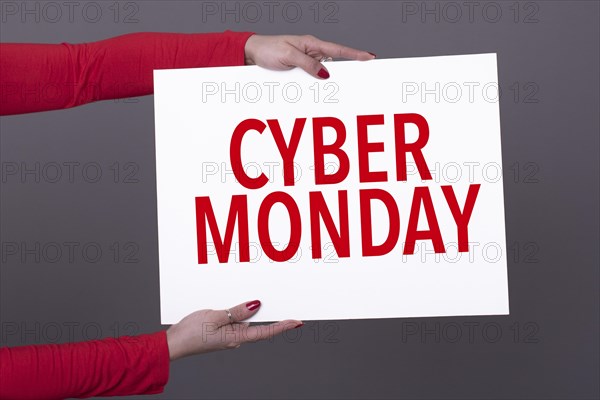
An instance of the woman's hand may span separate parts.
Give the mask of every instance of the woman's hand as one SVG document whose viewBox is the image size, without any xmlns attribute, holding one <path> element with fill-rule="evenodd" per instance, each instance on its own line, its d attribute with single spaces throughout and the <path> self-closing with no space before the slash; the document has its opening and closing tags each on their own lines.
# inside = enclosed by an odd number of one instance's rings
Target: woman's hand
<svg viewBox="0 0 600 400">
<path fill-rule="evenodd" d="M 325 79 L 329 78 L 329 73 L 320 60 L 324 58 L 341 58 L 364 61 L 374 59 L 375 55 L 371 53 L 351 48 L 330 42 L 323 41 L 311 35 L 297 36 L 288 35 L 268 36 L 254 34 L 246 41 L 245 52 L 246 64 L 259 66 L 275 70 L 287 70 L 296 67 L 300 67 L 314 77 Z"/>
<path fill-rule="evenodd" d="M 240 322 L 249 318 L 256 313 L 261 305 L 260 301 L 257 300 L 243 303 L 228 310 L 200 310 L 187 316 L 167 330 L 167 339 L 170 357 L 171 361 L 191 355 L 226 349 L 238 348 L 244 343 L 253 342 L 270 338 L 287 330 L 301 327 L 303 323 L 297 320 L 287 320 L 267 325 L 250 326 L 249 323 Z"/>
</svg>

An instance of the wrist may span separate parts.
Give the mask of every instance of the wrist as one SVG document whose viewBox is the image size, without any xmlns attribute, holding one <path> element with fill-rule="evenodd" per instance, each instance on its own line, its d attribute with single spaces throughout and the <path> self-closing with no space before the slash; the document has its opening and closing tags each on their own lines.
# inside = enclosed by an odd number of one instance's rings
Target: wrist
<svg viewBox="0 0 600 400">
<path fill-rule="evenodd" d="M 166 332 L 167 344 L 169 353 L 169 357 L 170 361 L 174 361 L 182 357 L 181 351 L 180 350 L 180 346 L 178 342 L 175 325 L 172 325 Z"/>
<path fill-rule="evenodd" d="M 254 65 L 256 64 L 254 56 L 255 54 L 255 49 L 257 38 L 258 35 L 254 34 L 247 39 L 244 49 L 245 57 L 245 64 L 248 65 Z"/>
</svg>

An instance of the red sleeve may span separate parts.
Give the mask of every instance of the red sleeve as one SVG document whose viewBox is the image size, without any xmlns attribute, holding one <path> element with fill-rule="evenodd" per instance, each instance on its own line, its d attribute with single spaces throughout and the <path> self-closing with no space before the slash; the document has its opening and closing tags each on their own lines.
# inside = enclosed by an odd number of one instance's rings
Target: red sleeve
<svg viewBox="0 0 600 400">
<path fill-rule="evenodd" d="M 175 33 L 132 33 L 92 43 L 76 44 L 34 44 L 6 43 L 0 44 L 0 115 L 7 115 L 67 108 L 99 100 L 141 96 L 153 93 L 153 69 L 161 69 L 245 65 L 245 42 L 254 33 L 226 31 L 222 33 L 179 34 Z"/>
<path fill-rule="evenodd" d="M 77 343 L 27 346 L 0 349 L 0 399 L 58 399 L 77 397 L 106 396 L 161 393 L 168 380 L 169 374 L 169 354 L 165 330 L 154 334 L 135 336 L 129 336 Z"/>
</svg>

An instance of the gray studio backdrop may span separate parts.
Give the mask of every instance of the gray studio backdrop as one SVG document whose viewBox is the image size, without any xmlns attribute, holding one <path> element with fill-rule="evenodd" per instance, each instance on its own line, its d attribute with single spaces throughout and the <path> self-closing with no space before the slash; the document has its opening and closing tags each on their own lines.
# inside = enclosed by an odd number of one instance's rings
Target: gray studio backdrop
<svg viewBox="0 0 600 400">
<path fill-rule="evenodd" d="M 381 58 L 497 52 L 499 72 L 510 299 L 510 316 L 308 322 L 302 331 L 272 341 L 183 360 L 172 365 L 170 381 L 164 394 L 155 398 L 182 399 L 209 398 L 556 398 L 585 399 L 599 397 L 598 294 L 599 114 L 599 3 L 595 1 L 471 1 L 448 2 L 372 1 L 277 2 L 139 1 L 1 2 L 1 41 L 56 43 L 92 41 L 138 31 L 199 32 L 234 30 L 276 34 L 311 34 L 373 52 Z M 71 341 L 157 331 L 160 326 L 155 183 L 153 97 L 96 103 L 75 109 L 1 118 L 0 152 L 3 175 L 1 185 L 1 344 L 10 346 Z M 6 173 L 15 164 L 23 170 L 13 176 Z M 56 164 L 62 167 L 62 176 L 56 179 Z"/>
</svg>

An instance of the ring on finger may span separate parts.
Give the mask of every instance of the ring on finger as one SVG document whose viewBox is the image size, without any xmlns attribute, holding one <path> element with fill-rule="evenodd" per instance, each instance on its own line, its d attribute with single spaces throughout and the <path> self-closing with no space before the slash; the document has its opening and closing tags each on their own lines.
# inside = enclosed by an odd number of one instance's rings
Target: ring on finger
<svg viewBox="0 0 600 400">
<path fill-rule="evenodd" d="M 230 323 L 234 323 L 234 321 L 231 313 L 229 309 L 226 309 L 225 311 L 227 314 L 228 318 L 230 322 Z"/>
</svg>

